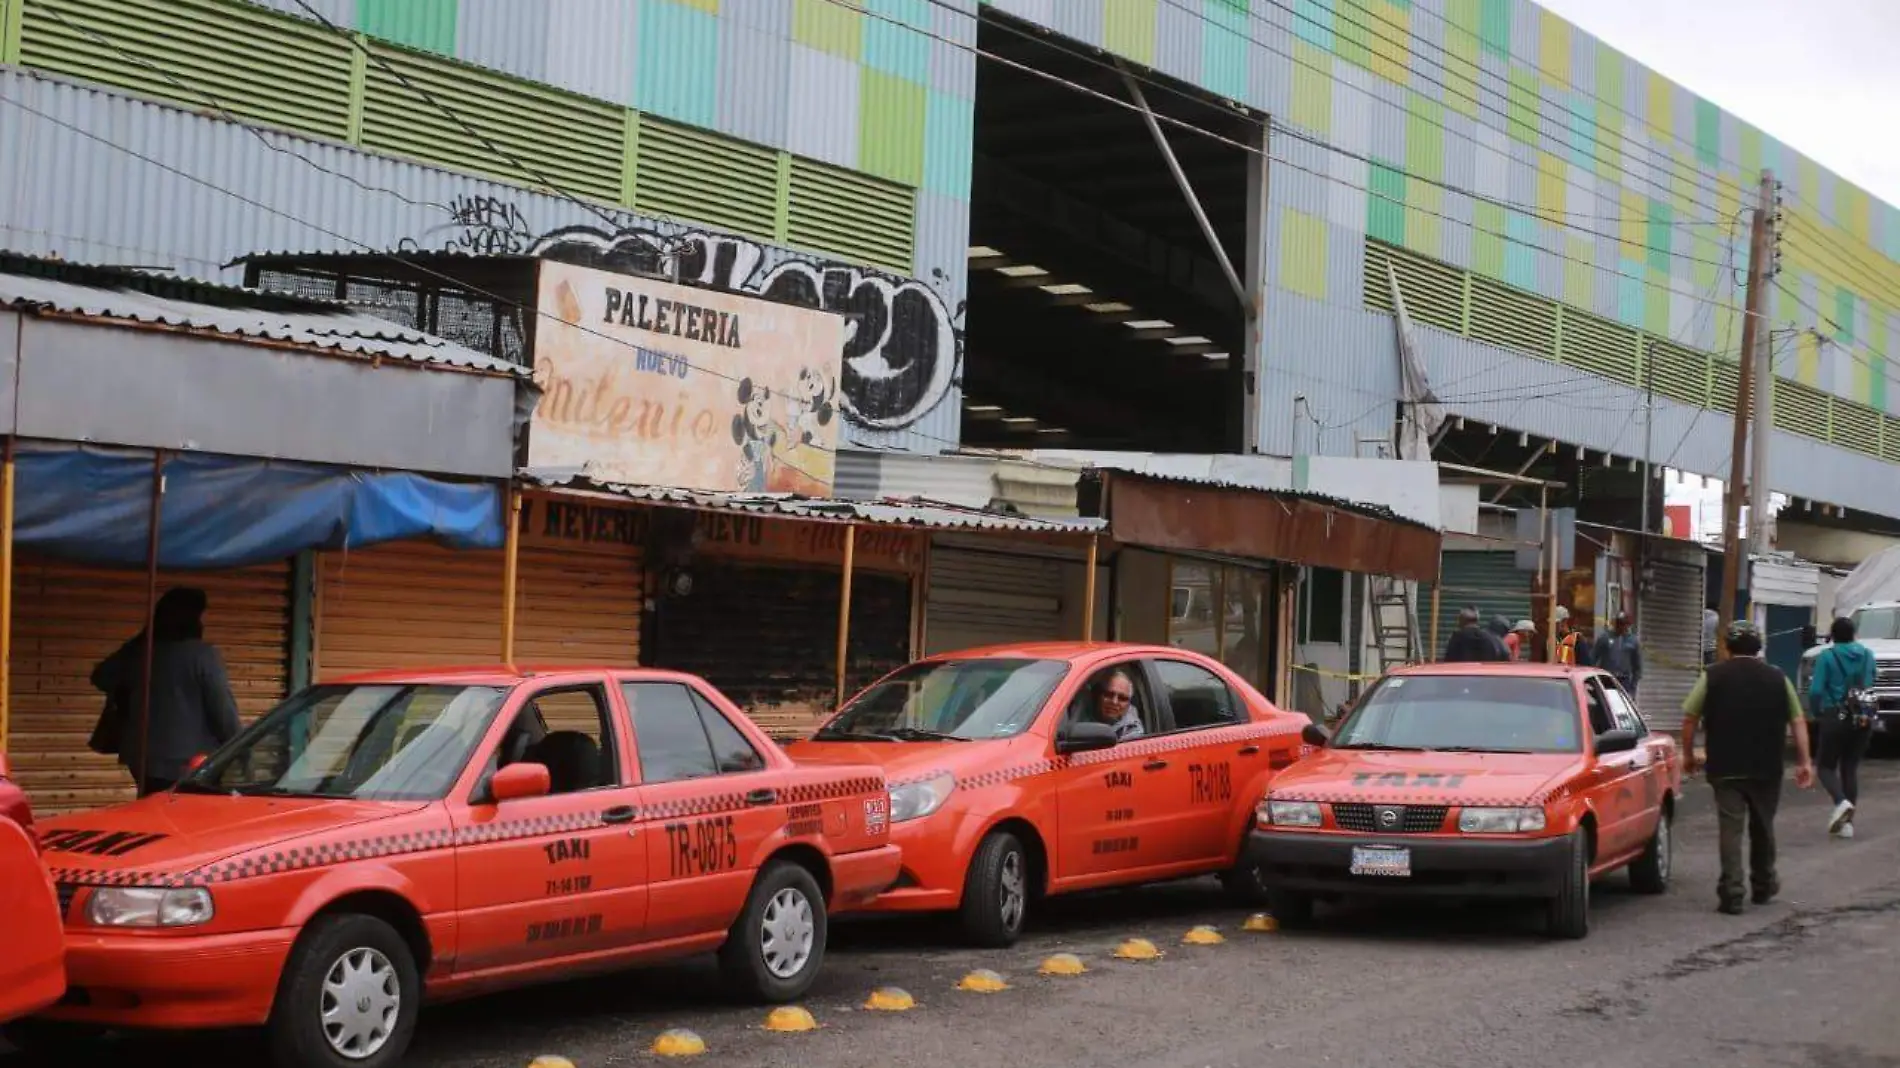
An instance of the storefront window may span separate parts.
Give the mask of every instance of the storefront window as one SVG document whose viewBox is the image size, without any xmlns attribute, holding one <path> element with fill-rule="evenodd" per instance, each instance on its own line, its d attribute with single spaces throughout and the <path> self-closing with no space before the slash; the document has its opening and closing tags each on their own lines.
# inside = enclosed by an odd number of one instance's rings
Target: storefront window
<svg viewBox="0 0 1900 1068">
<path fill-rule="evenodd" d="M 1168 636 L 1170 645 L 1214 657 L 1257 686 L 1266 687 L 1267 650 L 1273 609 L 1269 573 L 1247 568 L 1174 560 L 1171 565 L 1171 598 Z"/>
<path fill-rule="evenodd" d="M 1218 614 L 1215 609 L 1219 568 L 1205 564 L 1176 561 L 1172 565 L 1171 599 L 1168 637 L 1170 645 L 1212 656 L 1219 656 Z"/>
</svg>

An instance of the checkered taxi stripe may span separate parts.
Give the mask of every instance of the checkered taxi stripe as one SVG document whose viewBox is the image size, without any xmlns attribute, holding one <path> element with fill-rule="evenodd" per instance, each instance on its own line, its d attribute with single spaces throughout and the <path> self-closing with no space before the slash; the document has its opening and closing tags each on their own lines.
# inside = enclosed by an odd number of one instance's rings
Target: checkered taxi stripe
<svg viewBox="0 0 1900 1068">
<path fill-rule="evenodd" d="M 449 830 L 379 835 L 279 849 L 262 850 L 181 872 L 134 870 L 95 871 L 48 866 L 54 882 L 71 887 L 127 886 L 172 887 L 208 885 L 371 859 L 428 852 L 457 846 L 489 844 L 588 830 L 606 825 L 600 810 L 491 823 Z M 655 822 L 738 811 L 748 807 L 743 793 L 733 792 L 698 796 L 647 806 L 636 813 L 640 822 Z M 886 791 L 884 779 L 867 777 L 797 784 L 779 792 L 778 804 L 798 804 Z"/>
<path fill-rule="evenodd" d="M 1504 807 L 1528 807 L 1541 806 L 1564 791 L 1542 791 L 1522 796 L 1504 796 L 1424 789 L 1347 788 L 1273 790 L 1268 793 L 1271 800 L 1335 804 L 1364 803 L 1381 804 Z"/>
<path fill-rule="evenodd" d="M 958 777 L 956 783 L 958 789 L 976 789 L 1000 786 L 1025 778 L 1074 767 L 1086 767 L 1218 744 L 1222 745 L 1289 737 L 1298 738 L 1300 725 L 1254 724 L 1241 727 L 1218 728 L 1221 736 L 1211 740 L 1205 732 L 1195 731 L 1140 738 L 1117 745 L 1113 749 L 1031 760 L 1007 767 Z M 892 788 L 937 777 L 946 773 L 946 769 L 937 769 L 890 782 Z M 1293 747 L 1290 756 L 1302 755 L 1307 748 L 1303 743 Z"/>
</svg>

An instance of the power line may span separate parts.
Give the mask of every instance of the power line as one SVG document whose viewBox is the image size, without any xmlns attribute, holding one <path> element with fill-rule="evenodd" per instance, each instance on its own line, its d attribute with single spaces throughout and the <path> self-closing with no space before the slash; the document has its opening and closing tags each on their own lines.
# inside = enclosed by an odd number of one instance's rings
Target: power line
<svg viewBox="0 0 1900 1068">
<path fill-rule="evenodd" d="M 1877 277 L 1873 272 L 1880 269 L 1855 255 L 1851 249 L 1837 241 L 1830 235 L 1797 212 L 1789 212 L 1787 217 L 1813 237 L 1818 248 L 1831 254 L 1830 258 L 1835 266 L 1850 268 L 1841 276 L 1847 280 L 1872 284 L 1861 286 L 1863 293 L 1888 297 L 1888 304 L 1900 309 L 1900 291 L 1890 288 L 1891 284 Z"/>
</svg>

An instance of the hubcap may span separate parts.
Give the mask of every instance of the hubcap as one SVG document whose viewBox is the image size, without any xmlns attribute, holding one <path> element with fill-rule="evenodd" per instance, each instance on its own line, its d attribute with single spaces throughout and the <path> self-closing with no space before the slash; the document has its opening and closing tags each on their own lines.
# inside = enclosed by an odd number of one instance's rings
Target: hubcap
<svg viewBox="0 0 1900 1068">
<path fill-rule="evenodd" d="M 1658 873 L 1664 881 L 1669 877 L 1672 860 L 1673 845 L 1669 819 L 1665 815 L 1659 822 L 1656 838 L 1658 857 Z"/>
<path fill-rule="evenodd" d="M 768 971 L 776 978 L 787 979 L 797 975 L 812 957 L 816 928 L 812 906 L 805 894 L 795 888 L 787 887 L 777 892 L 767 904 L 762 921 L 762 957 Z"/>
<path fill-rule="evenodd" d="M 402 996 L 398 974 L 390 960 L 377 950 L 364 947 L 347 951 L 335 961 L 323 980 L 320 1001 L 320 1016 L 324 1037 L 335 1052 L 353 1061 L 372 1057 L 388 1043 L 399 1018 Z"/>
<path fill-rule="evenodd" d="M 1023 918 L 1026 902 L 1026 881 L 1023 854 L 1019 851 L 1011 851 L 1003 859 L 999 880 L 1000 888 L 999 915 L 1005 929 L 1013 931 L 1019 926 Z"/>
</svg>

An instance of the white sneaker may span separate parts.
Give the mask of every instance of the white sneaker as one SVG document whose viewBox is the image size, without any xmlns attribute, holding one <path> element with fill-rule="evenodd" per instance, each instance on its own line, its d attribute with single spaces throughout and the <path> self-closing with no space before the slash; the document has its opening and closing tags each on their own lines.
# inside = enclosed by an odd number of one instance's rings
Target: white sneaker
<svg viewBox="0 0 1900 1068">
<path fill-rule="evenodd" d="M 1830 816 L 1829 831 L 1834 834 L 1840 834 L 1845 826 L 1849 825 L 1855 810 L 1853 803 L 1843 799 L 1834 808 Z"/>
<path fill-rule="evenodd" d="M 1845 839 L 1852 839 L 1854 836 L 1854 826 L 1851 822 L 1842 826 L 1838 833 L 1838 837 Z"/>
</svg>

